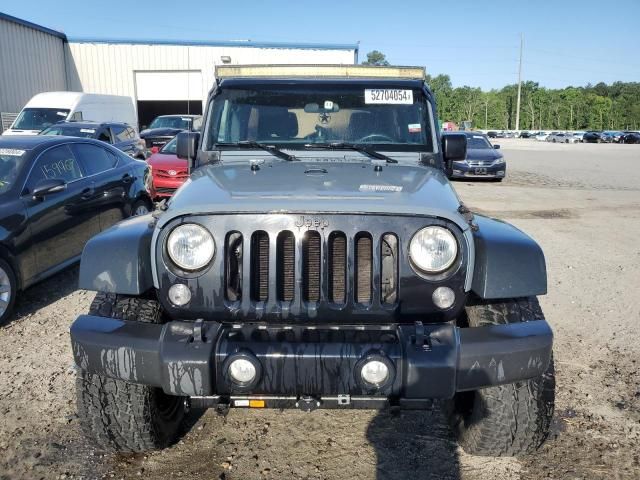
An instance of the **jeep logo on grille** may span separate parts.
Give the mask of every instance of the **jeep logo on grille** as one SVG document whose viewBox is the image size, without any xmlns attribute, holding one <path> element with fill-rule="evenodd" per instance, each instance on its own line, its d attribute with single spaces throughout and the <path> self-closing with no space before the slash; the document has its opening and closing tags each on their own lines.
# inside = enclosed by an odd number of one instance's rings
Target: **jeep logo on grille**
<svg viewBox="0 0 640 480">
<path fill-rule="evenodd" d="M 325 228 L 329 226 L 329 223 L 327 219 L 320 217 L 302 216 L 298 216 L 295 222 L 295 226 L 299 228 L 305 227 L 312 228 Z"/>
</svg>

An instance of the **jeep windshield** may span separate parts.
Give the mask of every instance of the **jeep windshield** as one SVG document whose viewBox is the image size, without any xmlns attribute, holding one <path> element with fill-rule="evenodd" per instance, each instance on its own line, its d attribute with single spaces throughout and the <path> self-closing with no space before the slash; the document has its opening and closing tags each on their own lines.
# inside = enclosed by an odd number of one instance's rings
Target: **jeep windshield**
<svg viewBox="0 0 640 480">
<path fill-rule="evenodd" d="M 345 82 L 335 84 L 302 82 L 298 85 L 289 83 L 241 84 L 225 85 L 215 97 L 209 111 L 209 116 L 204 145 L 206 150 L 231 147 L 242 148 L 243 142 L 259 143 L 289 149 L 341 149 L 350 145 L 365 147 L 369 151 L 410 151 L 433 152 L 433 131 L 430 105 L 420 88 L 381 86 L 375 83 Z"/>
</svg>

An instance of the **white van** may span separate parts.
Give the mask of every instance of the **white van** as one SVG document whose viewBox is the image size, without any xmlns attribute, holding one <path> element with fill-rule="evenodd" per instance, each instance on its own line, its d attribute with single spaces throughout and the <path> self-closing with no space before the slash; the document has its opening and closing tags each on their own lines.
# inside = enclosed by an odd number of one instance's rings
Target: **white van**
<svg viewBox="0 0 640 480">
<path fill-rule="evenodd" d="M 2 135 L 35 135 L 51 125 L 60 121 L 69 121 L 122 122 L 128 124 L 137 130 L 137 120 L 134 106 L 130 96 L 121 96 L 83 93 L 77 92 L 44 92 L 36 95 L 27 103 L 9 129 L 4 131 Z"/>
</svg>

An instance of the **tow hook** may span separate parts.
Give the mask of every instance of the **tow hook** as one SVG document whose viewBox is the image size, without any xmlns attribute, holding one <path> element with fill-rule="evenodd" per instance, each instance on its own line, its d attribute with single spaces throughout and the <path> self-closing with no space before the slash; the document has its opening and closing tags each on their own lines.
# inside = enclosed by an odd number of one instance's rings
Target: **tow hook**
<svg viewBox="0 0 640 480">
<path fill-rule="evenodd" d="M 320 400 L 310 396 L 301 396 L 296 402 L 295 406 L 302 411 L 306 412 L 310 412 L 320 407 L 321 403 Z"/>
</svg>

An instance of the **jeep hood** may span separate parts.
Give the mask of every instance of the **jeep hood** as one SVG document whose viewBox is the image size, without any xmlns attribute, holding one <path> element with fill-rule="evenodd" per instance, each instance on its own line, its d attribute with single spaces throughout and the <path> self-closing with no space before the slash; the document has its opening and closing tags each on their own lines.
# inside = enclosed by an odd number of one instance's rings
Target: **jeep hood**
<svg viewBox="0 0 640 480">
<path fill-rule="evenodd" d="M 461 203 L 442 170 L 416 165 L 375 163 L 382 167 L 378 171 L 373 162 L 334 163 L 302 161 L 272 161 L 262 163 L 253 171 L 249 163 L 225 163 L 205 166 L 197 170 L 170 201 L 168 211 L 160 217 L 160 225 L 180 215 L 227 213 L 359 213 L 407 215 L 426 215 L 447 218 L 455 222 L 464 230 L 469 226 L 457 210 Z"/>
</svg>

